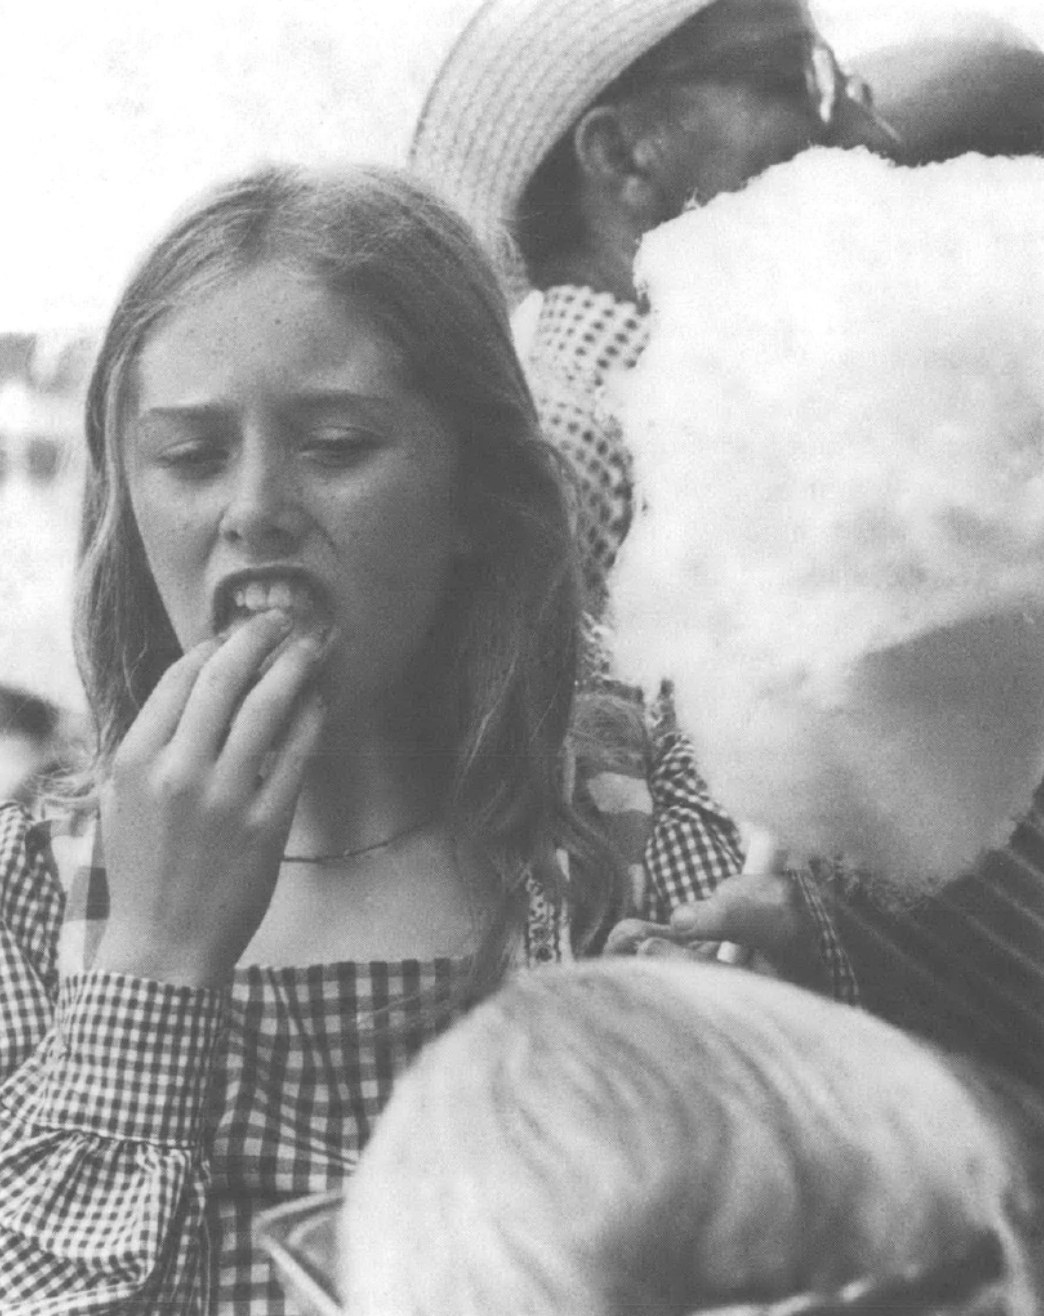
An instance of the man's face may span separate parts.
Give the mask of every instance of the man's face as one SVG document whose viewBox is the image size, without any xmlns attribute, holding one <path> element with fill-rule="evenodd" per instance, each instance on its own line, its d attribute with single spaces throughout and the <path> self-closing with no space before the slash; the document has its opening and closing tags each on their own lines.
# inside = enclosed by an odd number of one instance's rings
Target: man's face
<svg viewBox="0 0 1044 1316">
<path fill-rule="evenodd" d="M 702 80 L 665 89 L 666 112 L 656 131 L 657 161 L 663 206 L 660 222 L 677 216 L 688 202 L 706 203 L 722 192 L 734 192 L 771 166 L 788 160 L 813 145 L 824 141 L 824 127 L 806 93 L 763 87 L 732 79 L 725 81 Z"/>
<path fill-rule="evenodd" d="M 845 95 L 843 77 L 800 0 L 718 0 L 664 44 L 647 72 L 648 84 L 632 101 L 649 126 L 647 139 L 653 143 L 664 208 L 658 223 L 677 215 L 689 200 L 704 204 L 720 193 L 738 190 L 754 176 L 816 144 L 872 144 L 873 122 L 867 115 L 852 133 L 852 119 L 862 113 Z"/>
</svg>

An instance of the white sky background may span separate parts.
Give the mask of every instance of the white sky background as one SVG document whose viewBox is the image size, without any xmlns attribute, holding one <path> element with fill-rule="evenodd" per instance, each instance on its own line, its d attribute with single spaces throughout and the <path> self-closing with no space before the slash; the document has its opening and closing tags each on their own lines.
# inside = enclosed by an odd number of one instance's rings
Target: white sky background
<svg viewBox="0 0 1044 1316">
<path fill-rule="evenodd" d="M 339 157 L 400 162 L 425 88 L 450 38 L 479 0 L 8 0 L 0 27 L 0 162 L 3 204 L 0 213 L 0 332 L 89 328 L 101 325 L 136 255 L 189 197 L 214 181 L 269 158 L 320 160 Z M 82 702 L 71 651 L 69 619 L 77 498 L 75 471 L 64 481 L 38 488 L 23 473 L 0 486 L 0 678 L 76 707 Z M 1044 0 L 811 0 L 842 58 L 893 41 L 968 7 L 1009 19 L 1044 46 Z M 0 395 L 0 422 L 10 427 L 10 399 Z"/>
<path fill-rule="evenodd" d="M 267 158 L 399 160 L 424 86 L 452 30 L 476 0 L 128 0 L 29 0 L 18 6 L 11 0 L 0 35 L 0 136 L 4 202 L 0 222 L 0 329 L 73 328 L 102 320 L 134 256 L 187 198 L 216 179 Z M 977 0 L 975 6 L 932 0 L 813 0 L 818 15 L 843 56 L 903 35 L 930 17 L 969 7 L 1007 17 L 1044 45 L 1044 0 Z"/>
</svg>

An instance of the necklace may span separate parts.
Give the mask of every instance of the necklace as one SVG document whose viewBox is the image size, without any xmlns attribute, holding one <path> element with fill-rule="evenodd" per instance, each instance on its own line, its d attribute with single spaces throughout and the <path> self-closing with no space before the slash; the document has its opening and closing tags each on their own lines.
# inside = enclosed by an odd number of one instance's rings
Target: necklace
<svg viewBox="0 0 1044 1316">
<path fill-rule="evenodd" d="M 436 815 L 431 815 L 381 840 L 359 848 L 313 856 L 284 854 L 282 858 L 284 863 L 299 864 L 322 864 L 346 861 L 385 849 L 423 830 L 434 821 Z"/>
</svg>

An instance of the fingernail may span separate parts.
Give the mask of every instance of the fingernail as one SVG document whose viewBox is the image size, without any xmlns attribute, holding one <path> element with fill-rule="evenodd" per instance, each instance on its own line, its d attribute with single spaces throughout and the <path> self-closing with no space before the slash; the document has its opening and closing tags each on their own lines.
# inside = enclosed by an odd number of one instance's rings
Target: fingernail
<svg viewBox="0 0 1044 1316">
<path fill-rule="evenodd" d="M 686 933 L 694 931 L 698 924 L 698 914 L 691 906 L 681 906 L 672 912 L 670 921 L 672 929 L 680 933 Z"/>
<path fill-rule="evenodd" d="M 282 609 L 274 608 L 257 613 L 249 624 L 266 629 L 273 635 L 282 635 L 288 632 L 293 627 L 293 620 L 289 613 Z"/>
</svg>

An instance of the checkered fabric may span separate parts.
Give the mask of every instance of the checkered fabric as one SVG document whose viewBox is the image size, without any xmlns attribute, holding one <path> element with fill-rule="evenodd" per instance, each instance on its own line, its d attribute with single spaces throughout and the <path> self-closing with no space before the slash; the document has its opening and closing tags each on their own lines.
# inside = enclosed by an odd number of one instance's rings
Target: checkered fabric
<svg viewBox="0 0 1044 1316">
<path fill-rule="evenodd" d="M 613 373 L 635 365 L 649 337 L 645 319 L 634 305 L 585 287 L 559 286 L 537 295 L 515 313 L 516 336 L 546 438 L 568 459 L 574 478 L 578 538 L 586 586 L 595 600 L 604 595 L 606 578 L 630 525 L 633 507 L 632 461 L 616 420 L 600 401 Z M 535 312 L 522 340 L 517 330 Z"/>
<path fill-rule="evenodd" d="M 87 969 L 108 910 L 94 825 L 31 824 L 18 806 L 0 807 L 0 1310 L 7 1316 L 55 1316 L 110 1311 L 188 1316 L 279 1316 L 291 1310 L 267 1259 L 252 1243 L 253 1218 L 266 1206 L 342 1183 L 390 1093 L 393 1080 L 415 1052 L 453 1017 L 447 1002 L 467 971 L 466 959 L 237 970 L 227 993 L 199 991 Z M 540 915 L 551 920 L 557 911 L 549 904 Z"/>
<path fill-rule="evenodd" d="M 693 747 L 687 738 L 675 732 L 666 736 L 660 745 L 657 772 L 650 782 L 657 826 L 650 834 L 644 861 L 651 882 L 646 915 L 652 921 L 666 923 L 677 906 L 707 897 L 723 879 L 741 871 L 743 854 L 737 827 L 711 797 L 697 769 Z"/>
<path fill-rule="evenodd" d="M 288 1304 L 267 1260 L 253 1242 L 256 1213 L 287 1200 L 336 1187 L 347 1178 L 391 1092 L 392 1082 L 419 1048 L 454 1017 L 446 1005 L 435 1023 L 422 1017 L 422 1003 L 436 993 L 446 997 L 464 979 L 466 960 L 323 965 L 303 968 L 247 968 L 237 973 L 229 1010 L 227 1043 L 217 1054 L 206 1142 L 210 1175 L 207 1224 L 216 1249 L 215 1308 L 218 1313 L 282 1313 Z"/>
<path fill-rule="evenodd" d="M 72 1316 L 115 1311 L 152 1316 L 283 1316 L 293 1310 L 251 1235 L 256 1213 L 290 1198 L 335 1187 L 347 1177 L 405 1063 L 452 1018 L 450 1002 L 468 967 L 465 960 L 238 969 L 227 992 L 198 991 L 89 969 L 109 909 L 105 869 L 93 818 L 33 822 L 18 805 L 0 806 L 0 1311 L 6 1316 Z M 674 732 L 654 742 L 651 763 L 613 764 L 585 775 L 576 787 L 596 808 L 632 868 L 635 914 L 660 920 L 677 904 L 703 897 L 742 863 L 735 830 L 706 794 L 689 744 Z M 570 958 L 568 911 L 533 881 L 518 962 L 535 966 Z"/>
<path fill-rule="evenodd" d="M 796 882 L 816 931 L 816 943 L 820 961 L 825 969 L 831 994 L 835 999 L 854 1005 L 861 1002 L 860 988 L 848 954 L 839 937 L 839 933 L 811 869 L 787 869 L 791 879 Z"/>
</svg>

